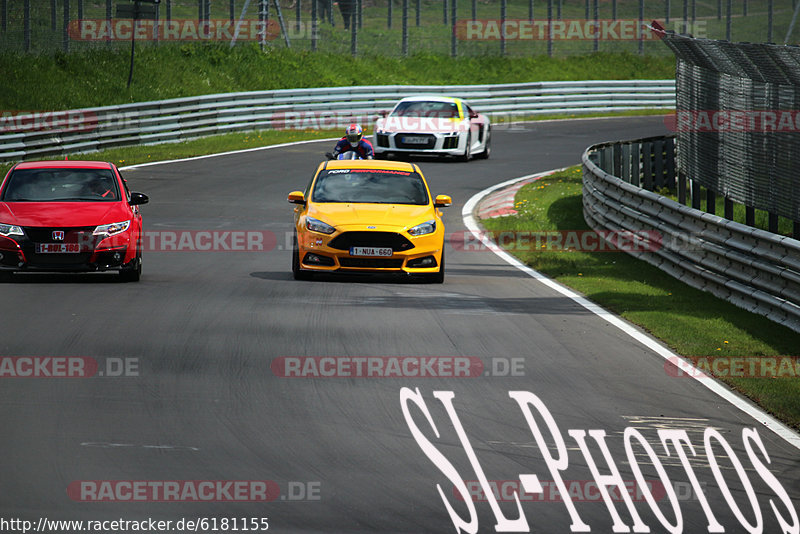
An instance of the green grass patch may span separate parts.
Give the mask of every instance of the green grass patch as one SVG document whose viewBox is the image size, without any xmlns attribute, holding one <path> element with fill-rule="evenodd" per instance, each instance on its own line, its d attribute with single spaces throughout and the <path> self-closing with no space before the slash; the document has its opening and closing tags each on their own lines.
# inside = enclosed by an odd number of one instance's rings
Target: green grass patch
<svg viewBox="0 0 800 534">
<path fill-rule="evenodd" d="M 662 340 L 679 354 L 686 356 L 766 357 L 775 356 L 795 356 L 800 354 L 800 335 L 759 315 L 750 313 L 712 295 L 692 288 L 651 265 L 621 252 L 594 252 L 542 250 L 520 250 L 512 243 L 508 249 L 533 268 L 584 294 L 591 300 L 616 313 Z M 577 166 L 526 185 L 515 195 L 518 215 L 485 220 L 483 224 L 488 231 L 588 230 L 582 214 L 581 169 Z M 721 378 L 728 384 L 749 397 L 779 418 L 795 428 L 800 428 L 800 378 Z"/>
<path fill-rule="evenodd" d="M 61 110 L 230 92 L 311 87 L 398 84 L 469 84 L 596 79 L 668 79 L 674 77 L 675 61 L 672 56 L 638 56 L 634 54 L 601 53 L 562 58 L 550 58 L 546 56 L 507 57 L 485 56 L 453 58 L 443 55 L 420 53 L 407 58 L 372 56 L 354 58 L 341 54 L 272 48 L 263 53 L 255 43 L 229 48 L 226 44 L 212 43 L 172 44 L 144 46 L 137 50 L 133 86 L 126 89 L 130 51 L 116 48 L 94 48 L 68 54 L 30 55 L 0 52 L 0 110 Z"/>
</svg>

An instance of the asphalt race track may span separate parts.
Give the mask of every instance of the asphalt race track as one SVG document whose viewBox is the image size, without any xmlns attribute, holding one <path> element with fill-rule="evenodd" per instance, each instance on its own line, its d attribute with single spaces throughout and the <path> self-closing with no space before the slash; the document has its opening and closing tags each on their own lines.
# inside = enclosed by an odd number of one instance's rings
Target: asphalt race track
<svg viewBox="0 0 800 534">
<path fill-rule="evenodd" d="M 464 522 L 470 520 L 468 505 L 454 496 L 454 482 L 428 458 L 406 423 L 400 399 L 401 388 L 419 388 L 439 436 L 415 403 L 408 407 L 416 427 L 467 482 L 479 479 L 436 391 L 453 391 L 452 405 L 488 481 L 513 481 L 534 473 L 546 488 L 542 496 L 521 504 L 528 527 L 515 530 L 549 533 L 570 532 L 570 511 L 547 483 L 554 479 L 520 407 L 508 392 L 525 390 L 539 397 L 553 417 L 568 450 L 562 476 L 584 499 L 574 498 L 576 511 L 593 532 L 611 532 L 614 519 L 591 482 L 594 478 L 571 430 L 605 429 L 609 453 L 624 482 L 635 480 L 622 437 L 626 428 L 637 428 L 656 452 L 675 488 L 685 533 L 708 532 L 709 522 L 673 447 L 667 457 L 655 431 L 659 429 L 685 429 L 698 455 L 688 457 L 712 513 L 727 532 L 747 532 L 742 523 L 763 523 L 763 533 L 782 532 L 777 515 L 789 523 L 800 498 L 800 454 L 797 449 L 692 379 L 670 376 L 662 358 L 599 317 L 510 266 L 490 252 L 447 246 L 447 277 L 442 286 L 391 279 L 324 278 L 302 283 L 291 279 L 289 242 L 292 212 L 286 193 L 304 187 L 330 143 L 314 143 L 131 169 L 124 173 L 132 189 L 150 195 L 151 203 L 142 208 L 147 231 L 249 231 L 264 237 L 265 251 L 148 251 L 141 283 L 120 284 L 114 275 L 23 275 L 0 287 L 3 331 L 0 356 L 90 357 L 98 361 L 104 374 L 120 374 L 116 363 L 129 362 L 127 376 L 80 378 L 7 378 L 0 382 L 0 518 L 101 520 L 126 519 L 269 518 L 270 532 L 439 533 L 455 529 L 436 484 Z M 450 194 L 455 204 L 445 212 L 448 234 L 465 231 L 460 209 L 469 198 L 489 186 L 522 175 L 575 164 L 584 148 L 595 142 L 664 134 L 662 117 L 539 123 L 532 127 L 494 132 L 492 159 L 465 163 L 420 160 L 434 194 Z M 278 357 L 478 357 L 492 377 L 284 378 L 272 371 Z M 272 480 L 281 491 L 274 501 L 89 502 L 68 489 L 83 481 L 247 481 Z M 494 532 L 497 521 L 491 505 L 482 496 L 475 503 L 478 532 Z M 633 506 L 652 533 L 666 531 L 639 493 Z M 714 427 L 735 452 L 731 460 L 718 440 L 708 455 L 702 436 L 706 427 Z M 659 478 L 643 445 L 633 445 L 634 456 L 648 481 Z M 748 454 L 742 431 L 755 427 L 766 450 Z M 612 474 L 596 441 L 587 435 L 587 447 L 603 475 Z M 556 457 L 555 440 L 535 410 L 549 453 Z M 510 520 L 518 517 L 516 503 L 503 499 L 498 510 Z M 675 523 L 675 513 L 667 497 L 657 501 L 667 521 Z M 634 525 L 624 502 L 613 503 L 624 525 Z M 522 367 L 516 376 L 500 376 L 512 360 Z M 756 458 L 776 479 L 760 475 Z M 714 478 L 714 457 L 725 484 Z"/>
</svg>

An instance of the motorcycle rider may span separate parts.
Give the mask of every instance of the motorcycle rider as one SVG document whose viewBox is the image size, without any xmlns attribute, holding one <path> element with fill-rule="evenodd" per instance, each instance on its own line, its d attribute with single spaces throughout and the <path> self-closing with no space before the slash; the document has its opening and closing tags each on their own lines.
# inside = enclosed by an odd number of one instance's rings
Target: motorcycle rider
<svg viewBox="0 0 800 534">
<path fill-rule="evenodd" d="M 327 153 L 328 159 L 336 159 L 342 153 L 350 151 L 354 151 L 363 159 L 373 159 L 374 155 L 373 147 L 370 142 L 363 138 L 363 130 L 359 124 L 354 123 L 349 125 L 345 132 L 345 136 L 338 141 L 334 149 L 333 153 Z"/>
</svg>

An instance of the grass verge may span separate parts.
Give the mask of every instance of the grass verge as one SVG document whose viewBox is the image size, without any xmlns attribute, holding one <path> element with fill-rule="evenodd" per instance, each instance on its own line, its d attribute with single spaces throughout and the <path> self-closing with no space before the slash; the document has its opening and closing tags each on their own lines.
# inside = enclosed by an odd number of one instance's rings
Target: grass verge
<svg viewBox="0 0 800 534">
<path fill-rule="evenodd" d="M 740 358 L 794 356 L 800 355 L 800 335 L 759 315 L 750 313 L 712 295 L 692 288 L 651 265 L 621 252 L 539 251 L 511 242 L 507 249 L 533 268 L 584 294 L 588 298 L 646 330 L 663 341 L 677 353 L 689 357 L 719 357 Z M 543 178 L 523 187 L 515 197 L 517 215 L 481 221 L 488 231 L 588 230 L 582 214 L 581 171 L 578 165 L 565 171 Z M 793 428 L 800 429 L 800 377 L 761 378 L 718 377 L 723 381 L 757 403 Z"/>
<path fill-rule="evenodd" d="M 221 43 L 202 43 L 184 44 L 167 43 L 137 50 L 134 82 L 130 89 L 126 88 L 129 64 L 129 50 L 97 48 L 67 54 L 25 55 L 6 52 L 0 54 L 0 110 L 58 110 L 129 103 L 227 92 L 314 87 L 395 84 L 469 84 L 598 79 L 669 79 L 674 77 L 675 57 L 640 56 L 626 53 L 600 53 L 561 58 L 542 56 L 510 57 L 484 56 L 451 58 L 447 56 L 422 53 L 405 58 L 372 56 L 353 58 L 349 55 L 288 49 L 269 49 L 263 53 L 256 45 L 248 44 L 231 48 Z"/>
</svg>

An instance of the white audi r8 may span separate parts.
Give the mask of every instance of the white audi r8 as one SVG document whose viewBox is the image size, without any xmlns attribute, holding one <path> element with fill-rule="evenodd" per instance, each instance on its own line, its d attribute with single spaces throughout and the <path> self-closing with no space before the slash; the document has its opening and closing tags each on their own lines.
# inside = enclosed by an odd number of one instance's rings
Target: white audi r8
<svg viewBox="0 0 800 534">
<path fill-rule="evenodd" d="M 454 156 L 462 161 L 468 161 L 472 157 L 484 159 L 489 157 L 491 149 L 491 123 L 488 117 L 475 111 L 463 99 L 437 96 L 418 96 L 401 99 L 389 113 L 384 113 L 375 123 L 373 139 L 373 147 L 376 158 L 387 158 L 401 154 L 425 154 Z"/>
</svg>

